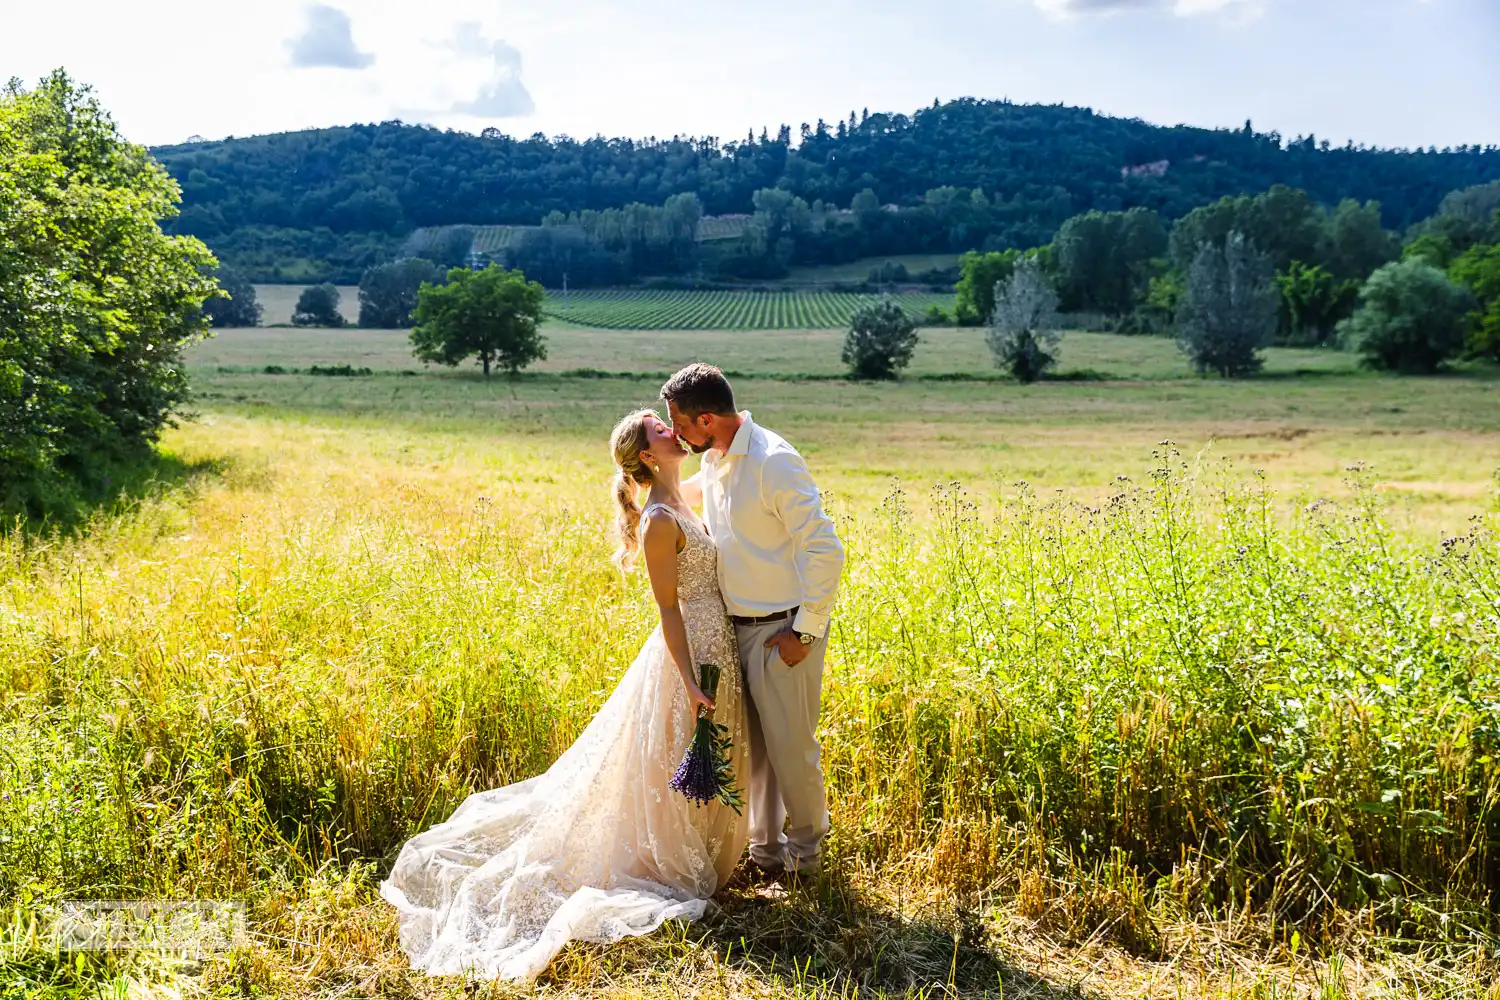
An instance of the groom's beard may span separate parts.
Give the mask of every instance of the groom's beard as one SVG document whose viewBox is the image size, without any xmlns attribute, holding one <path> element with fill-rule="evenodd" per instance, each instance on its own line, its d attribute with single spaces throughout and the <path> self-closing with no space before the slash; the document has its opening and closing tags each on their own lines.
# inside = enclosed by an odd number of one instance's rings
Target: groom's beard
<svg viewBox="0 0 1500 1000">
<path fill-rule="evenodd" d="M 709 450 L 713 444 L 711 439 L 701 444 L 697 444 L 689 442 L 685 442 L 694 454 L 700 455 Z"/>
</svg>

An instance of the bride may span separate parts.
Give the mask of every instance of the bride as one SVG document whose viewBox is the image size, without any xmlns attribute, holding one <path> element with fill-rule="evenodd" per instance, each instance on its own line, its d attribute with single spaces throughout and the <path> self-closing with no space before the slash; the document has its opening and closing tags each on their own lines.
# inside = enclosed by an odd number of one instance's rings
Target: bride
<svg viewBox="0 0 1500 1000">
<path fill-rule="evenodd" d="M 643 554 L 661 620 L 605 704 L 569 749 L 543 774 L 510 786 L 474 793 L 446 821 L 407 841 L 379 893 L 399 910 L 400 944 L 414 966 L 431 974 L 463 974 L 526 981 L 539 975 L 568 941 L 608 942 L 651 932 L 667 919 L 696 919 L 704 914 L 708 897 L 729 878 L 748 843 L 747 818 L 715 800 L 701 807 L 667 786 L 691 736 L 699 707 L 728 728 L 731 764 L 742 786 L 748 745 L 734 633 L 718 588 L 715 546 L 685 498 L 679 472 L 686 452 L 670 427 L 649 409 L 627 415 L 611 434 L 621 545 L 617 558 L 625 569 Z M 715 663 L 722 673 L 713 699 L 699 689 L 697 665 Z M 641 487 L 648 489 L 644 510 L 637 502 Z"/>
</svg>

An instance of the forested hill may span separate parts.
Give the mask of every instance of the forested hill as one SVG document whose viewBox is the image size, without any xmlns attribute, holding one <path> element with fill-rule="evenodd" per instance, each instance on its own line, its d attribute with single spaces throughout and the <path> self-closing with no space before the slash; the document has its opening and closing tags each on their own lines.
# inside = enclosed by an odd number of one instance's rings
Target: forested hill
<svg viewBox="0 0 1500 1000">
<path fill-rule="evenodd" d="M 806 199 L 844 208 L 866 187 L 884 203 L 915 204 L 932 188 L 976 188 L 1007 209 L 1013 241 L 1046 240 L 1059 223 L 1079 211 L 1147 206 L 1172 219 L 1224 195 L 1261 191 L 1278 182 L 1300 188 L 1329 205 L 1347 197 L 1379 200 L 1387 227 L 1401 227 L 1429 215 L 1449 190 L 1500 178 L 1500 146 L 1405 151 L 1330 146 L 1309 136 L 1288 142 L 1276 133 L 1157 125 L 1096 114 L 1088 109 L 963 99 L 905 115 L 873 114 L 738 139 L 516 139 L 489 129 L 481 136 L 397 123 L 363 125 L 161 147 L 152 152 L 183 185 L 184 207 L 175 229 L 201 236 L 214 248 L 259 257 L 281 245 L 295 256 L 379 257 L 415 227 L 451 224 L 538 223 L 546 213 L 617 207 L 634 202 L 659 205 L 675 193 L 696 192 L 707 215 L 750 212 L 756 190 L 778 186 Z"/>
</svg>

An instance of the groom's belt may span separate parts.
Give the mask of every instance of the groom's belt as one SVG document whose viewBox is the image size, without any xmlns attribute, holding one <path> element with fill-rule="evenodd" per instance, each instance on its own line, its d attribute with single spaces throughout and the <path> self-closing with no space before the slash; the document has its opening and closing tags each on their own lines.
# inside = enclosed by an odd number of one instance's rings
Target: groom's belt
<svg viewBox="0 0 1500 1000">
<path fill-rule="evenodd" d="M 789 609 L 775 612 L 762 616 L 730 615 L 732 622 L 737 625 L 757 625 L 786 620 L 794 616 L 798 610 L 797 606 Z"/>
</svg>

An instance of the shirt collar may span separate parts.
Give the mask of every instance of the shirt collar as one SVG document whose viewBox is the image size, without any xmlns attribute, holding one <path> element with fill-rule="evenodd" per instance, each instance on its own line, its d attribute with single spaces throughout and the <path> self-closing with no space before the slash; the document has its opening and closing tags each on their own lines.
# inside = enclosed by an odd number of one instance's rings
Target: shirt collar
<svg viewBox="0 0 1500 1000">
<path fill-rule="evenodd" d="M 743 410 L 738 412 L 742 420 L 741 425 L 726 452 L 726 456 L 742 456 L 748 454 L 751 437 L 755 426 L 751 417 L 751 411 Z"/>
</svg>

